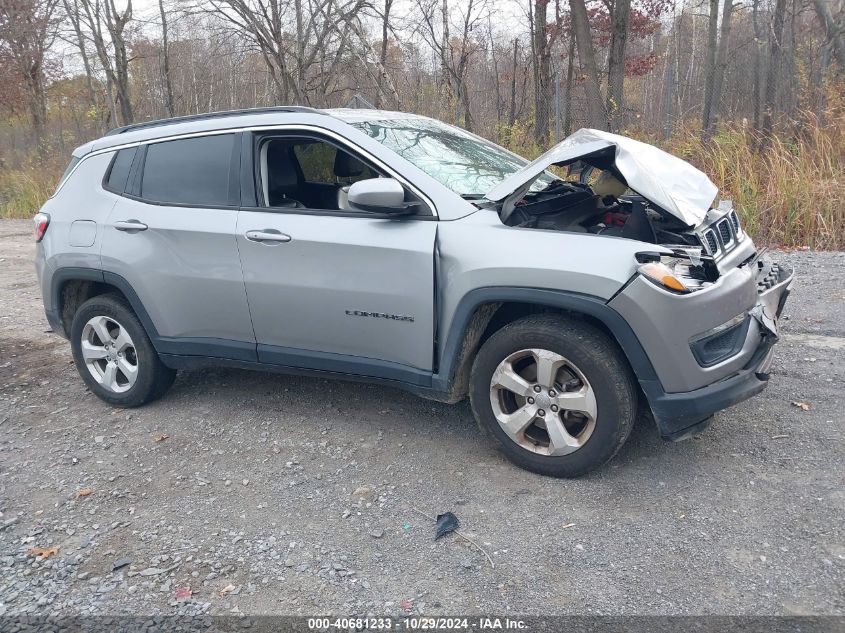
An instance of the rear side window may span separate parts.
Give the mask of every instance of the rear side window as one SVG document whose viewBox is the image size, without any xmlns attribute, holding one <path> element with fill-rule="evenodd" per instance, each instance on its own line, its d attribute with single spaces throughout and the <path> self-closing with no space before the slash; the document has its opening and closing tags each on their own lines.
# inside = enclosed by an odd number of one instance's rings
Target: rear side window
<svg viewBox="0 0 845 633">
<path fill-rule="evenodd" d="M 104 188 L 115 193 L 121 194 L 125 191 L 130 169 L 137 149 L 136 147 L 123 149 L 118 151 L 113 159 L 107 176 L 103 184 Z"/>
<path fill-rule="evenodd" d="M 140 197 L 154 202 L 210 206 L 229 206 L 229 175 L 235 135 L 226 134 L 155 143 L 148 145 L 141 185 Z"/>
</svg>

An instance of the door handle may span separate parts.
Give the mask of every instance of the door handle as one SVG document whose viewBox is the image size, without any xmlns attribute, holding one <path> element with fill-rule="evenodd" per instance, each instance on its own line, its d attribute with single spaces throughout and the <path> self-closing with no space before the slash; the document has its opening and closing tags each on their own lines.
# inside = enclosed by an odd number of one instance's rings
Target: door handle
<svg viewBox="0 0 845 633">
<path fill-rule="evenodd" d="M 282 233 L 274 229 L 266 229 L 262 230 L 250 230 L 245 233 L 245 236 L 248 240 L 261 243 L 262 242 L 286 243 L 292 240 L 291 236 Z"/>
<path fill-rule="evenodd" d="M 142 231 L 147 229 L 148 225 L 134 219 L 128 219 L 130 220 L 118 221 L 114 222 L 114 227 L 116 230 L 129 232 L 136 231 Z"/>
</svg>

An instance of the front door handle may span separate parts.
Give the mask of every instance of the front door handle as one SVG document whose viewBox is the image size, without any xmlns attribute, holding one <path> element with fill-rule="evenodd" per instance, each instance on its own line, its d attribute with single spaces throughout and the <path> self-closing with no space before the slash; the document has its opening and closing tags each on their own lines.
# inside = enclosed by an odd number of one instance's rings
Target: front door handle
<svg viewBox="0 0 845 633">
<path fill-rule="evenodd" d="M 245 233 L 245 236 L 248 240 L 261 243 L 262 242 L 286 243 L 292 240 L 291 236 L 282 233 L 274 229 L 265 229 L 261 230 L 250 230 Z"/>
<path fill-rule="evenodd" d="M 146 230 L 149 226 L 135 219 L 128 219 L 130 220 L 118 221 L 114 222 L 114 228 L 120 231 L 133 232 Z"/>
</svg>

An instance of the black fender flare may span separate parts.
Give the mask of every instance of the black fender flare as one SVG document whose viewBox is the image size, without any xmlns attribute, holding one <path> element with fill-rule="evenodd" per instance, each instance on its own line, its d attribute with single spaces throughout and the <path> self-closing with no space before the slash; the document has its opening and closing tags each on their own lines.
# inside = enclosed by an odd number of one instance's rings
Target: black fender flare
<svg viewBox="0 0 845 633">
<path fill-rule="evenodd" d="M 433 382 L 436 389 L 448 392 L 452 392 L 457 370 L 463 359 L 465 337 L 472 318 L 480 306 L 491 303 L 524 303 L 565 310 L 586 315 L 599 321 L 610 331 L 622 350 L 640 383 L 660 384 L 654 368 L 638 338 L 625 319 L 602 299 L 594 296 L 560 290 L 523 287 L 498 286 L 478 288 L 468 292 L 460 301 L 445 338 L 445 342 L 439 355 L 438 370 Z"/>
</svg>

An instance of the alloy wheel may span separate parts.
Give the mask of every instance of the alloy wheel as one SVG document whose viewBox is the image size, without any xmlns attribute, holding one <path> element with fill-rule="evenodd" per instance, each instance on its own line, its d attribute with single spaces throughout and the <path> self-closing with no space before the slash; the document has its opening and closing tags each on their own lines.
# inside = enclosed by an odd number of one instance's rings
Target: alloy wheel
<svg viewBox="0 0 845 633">
<path fill-rule="evenodd" d="M 125 328 L 114 319 L 106 316 L 95 316 L 86 323 L 82 331 L 81 352 L 86 367 L 94 379 L 104 388 L 115 393 L 127 392 L 135 383 L 138 375 L 138 360 L 135 345 Z"/>
<path fill-rule="evenodd" d="M 523 448 L 541 455 L 556 456 L 569 454 L 581 448 L 591 436 L 595 428 L 597 409 L 595 393 L 582 371 L 573 363 L 561 355 L 545 349 L 523 349 L 508 356 L 498 365 L 491 379 L 490 396 L 493 412 L 499 424 L 509 438 Z"/>
</svg>

